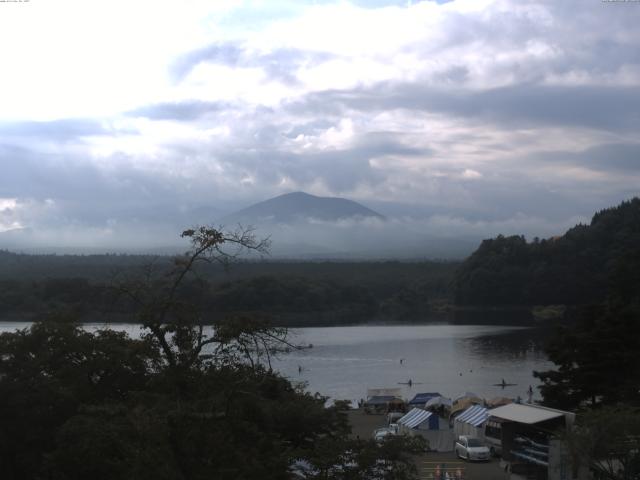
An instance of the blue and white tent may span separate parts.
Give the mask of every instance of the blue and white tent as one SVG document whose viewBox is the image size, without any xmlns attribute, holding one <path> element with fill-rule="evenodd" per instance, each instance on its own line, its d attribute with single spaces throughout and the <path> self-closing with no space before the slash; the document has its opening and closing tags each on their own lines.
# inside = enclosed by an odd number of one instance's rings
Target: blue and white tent
<svg viewBox="0 0 640 480">
<path fill-rule="evenodd" d="M 488 411 L 485 407 L 478 405 L 473 405 L 467 409 L 455 418 L 454 423 L 454 431 L 456 436 L 463 435 L 469 435 L 482 438 L 484 437 L 484 425 L 489 415 Z"/>
<path fill-rule="evenodd" d="M 399 419 L 397 423 L 411 429 L 421 429 L 428 430 L 426 429 L 438 430 L 438 418 L 430 412 L 417 408 L 413 408 L 411 411 Z"/>
<path fill-rule="evenodd" d="M 435 413 L 417 408 L 413 409 L 397 421 L 403 434 L 414 435 L 420 435 L 427 441 L 430 450 L 442 452 L 453 451 L 453 431 L 450 429 L 448 421 L 441 419 Z"/>
<path fill-rule="evenodd" d="M 487 420 L 488 416 L 488 411 L 486 408 L 479 405 L 473 405 L 457 417 L 456 420 L 457 421 L 468 423 L 475 427 L 479 426 Z"/>
</svg>

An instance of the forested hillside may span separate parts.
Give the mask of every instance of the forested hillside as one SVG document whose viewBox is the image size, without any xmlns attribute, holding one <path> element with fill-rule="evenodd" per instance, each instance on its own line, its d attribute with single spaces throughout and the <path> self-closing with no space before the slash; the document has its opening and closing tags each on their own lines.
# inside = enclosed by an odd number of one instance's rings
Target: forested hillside
<svg viewBox="0 0 640 480">
<path fill-rule="evenodd" d="M 479 247 L 457 270 L 454 282 L 454 298 L 458 305 L 541 305 L 558 304 L 577 305 L 603 301 L 615 282 L 617 291 L 640 288 L 640 198 L 634 198 L 613 208 L 602 210 L 594 215 L 589 225 L 576 225 L 562 236 L 528 242 L 522 236 L 498 237 L 483 241 Z"/>
<path fill-rule="evenodd" d="M 252 261 L 234 263 L 228 270 L 219 265 L 199 265 L 199 281 L 184 282 L 182 289 L 207 312 L 211 319 L 233 313 L 261 312 L 281 324 L 327 324 L 352 323 L 379 318 L 389 320 L 409 320 L 422 317 L 433 310 L 433 306 L 450 302 L 450 284 L 457 264 L 442 262 L 287 262 Z M 135 307 L 125 298 L 119 297 L 113 287 L 120 279 L 143 274 L 151 264 L 156 271 L 171 267 L 171 258 L 128 255 L 96 255 L 82 256 L 28 255 L 0 252 L 0 316 L 6 319 L 26 320 L 49 311 L 71 311 L 85 321 L 127 321 Z"/>
</svg>

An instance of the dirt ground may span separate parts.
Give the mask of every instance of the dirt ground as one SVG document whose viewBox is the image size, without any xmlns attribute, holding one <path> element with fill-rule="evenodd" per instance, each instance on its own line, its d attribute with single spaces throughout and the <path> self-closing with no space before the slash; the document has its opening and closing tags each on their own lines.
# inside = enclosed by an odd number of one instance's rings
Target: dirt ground
<svg viewBox="0 0 640 480">
<path fill-rule="evenodd" d="M 378 428 L 386 426 L 386 415 L 365 414 L 361 408 L 356 410 L 349 410 L 348 415 L 349 421 L 352 428 L 352 436 L 355 438 L 367 439 L 373 437 L 373 431 Z"/>
<path fill-rule="evenodd" d="M 430 480 L 438 478 L 437 473 L 449 472 L 451 480 L 456 479 L 456 474 L 460 474 L 463 480 L 503 480 L 508 478 L 500 465 L 499 459 L 494 459 L 489 462 L 467 462 L 457 458 L 453 452 L 444 453 L 429 452 L 416 456 L 415 460 L 421 480 Z M 367 415 L 361 410 L 349 410 L 348 416 L 352 429 L 352 436 L 364 439 L 371 438 L 375 429 L 386 425 L 386 415 Z"/>
</svg>

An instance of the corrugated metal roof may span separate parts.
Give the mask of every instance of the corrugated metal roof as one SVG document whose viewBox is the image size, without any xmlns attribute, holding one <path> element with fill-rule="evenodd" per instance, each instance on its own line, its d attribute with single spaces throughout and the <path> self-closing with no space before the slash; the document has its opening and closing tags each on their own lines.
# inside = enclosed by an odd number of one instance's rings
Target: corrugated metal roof
<svg viewBox="0 0 640 480">
<path fill-rule="evenodd" d="M 489 415 L 499 418 L 511 421 L 528 424 L 533 424 L 560 417 L 570 413 L 538 406 L 513 403 L 489 410 Z"/>
<path fill-rule="evenodd" d="M 418 408 L 414 408 L 404 416 L 398 420 L 398 423 L 406 426 L 409 428 L 414 428 L 419 425 L 423 423 L 432 415 L 432 413 Z"/>
<path fill-rule="evenodd" d="M 488 410 L 480 405 L 473 405 L 457 417 L 456 416 L 455 421 L 458 421 L 471 424 L 475 427 L 479 426 L 488 419 Z"/>
</svg>

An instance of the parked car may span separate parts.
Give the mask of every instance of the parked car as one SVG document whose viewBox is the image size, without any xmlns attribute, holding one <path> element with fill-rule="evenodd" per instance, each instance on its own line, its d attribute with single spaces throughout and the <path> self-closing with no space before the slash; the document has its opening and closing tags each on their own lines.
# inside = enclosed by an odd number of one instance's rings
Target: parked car
<svg viewBox="0 0 640 480">
<path fill-rule="evenodd" d="M 384 428 L 379 428 L 375 430 L 373 436 L 375 441 L 379 443 L 381 443 L 385 440 L 387 436 L 392 436 L 397 434 L 397 432 L 396 428 L 392 427 L 382 427 Z"/>
<path fill-rule="evenodd" d="M 405 415 L 404 413 L 400 412 L 391 412 L 387 414 L 387 424 L 394 424 L 401 418 Z"/>
<path fill-rule="evenodd" d="M 460 436 L 455 444 L 455 453 L 458 458 L 463 458 L 469 461 L 476 460 L 481 461 L 490 460 L 490 450 L 482 441 L 482 440 L 476 437 L 466 436 Z"/>
</svg>

